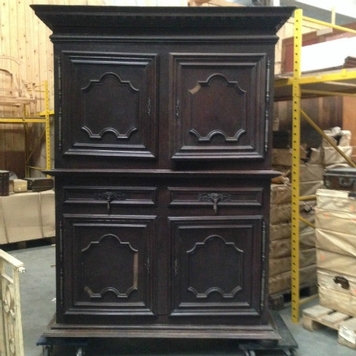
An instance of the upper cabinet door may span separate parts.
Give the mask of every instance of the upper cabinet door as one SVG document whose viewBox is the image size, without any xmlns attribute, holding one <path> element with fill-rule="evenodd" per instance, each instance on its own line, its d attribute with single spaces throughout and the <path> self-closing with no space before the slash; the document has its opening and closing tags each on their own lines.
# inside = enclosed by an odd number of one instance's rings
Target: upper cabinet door
<svg viewBox="0 0 356 356">
<path fill-rule="evenodd" d="M 266 53 L 206 54 L 182 54 L 170 53 L 170 60 L 172 96 L 170 117 L 173 137 L 171 141 L 173 145 L 172 160 L 213 160 L 230 159 L 234 160 L 249 159 L 263 159 L 267 148 L 269 105 L 269 87 L 270 65 Z"/>
<path fill-rule="evenodd" d="M 156 155 L 156 99 L 156 54 L 138 54 L 122 53 L 61 51 L 58 62 L 58 75 L 59 79 L 57 91 L 58 109 L 58 145 L 60 160 L 64 156 L 124 157 L 147 159 L 154 159 Z"/>
</svg>

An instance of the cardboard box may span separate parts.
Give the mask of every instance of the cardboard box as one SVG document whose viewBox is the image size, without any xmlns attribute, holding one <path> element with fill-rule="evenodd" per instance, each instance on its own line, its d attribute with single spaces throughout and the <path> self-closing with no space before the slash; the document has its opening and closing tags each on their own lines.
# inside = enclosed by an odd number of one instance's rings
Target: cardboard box
<svg viewBox="0 0 356 356">
<path fill-rule="evenodd" d="M 356 277 L 356 258 L 352 256 L 348 256 L 329 251 L 316 248 L 317 265 L 318 269 L 322 269 L 330 271 L 334 273 L 345 274 L 351 276 Z"/>
<path fill-rule="evenodd" d="M 0 198 L 0 244 L 7 244 L 8 242 L 7 234 L 6 233 L 4 217 L 2 205 L 2 198 Z"/>
<path fill-rule="evenodd" d="M 290 290 L 291 288 L 291 272 L 289 271 L 275 276 L 269 277 L 269 295 Z M 300 281 L 300 285 L 316 285 L 317 281 L 316 265 L 312 265 L 304 268 L 300 268 L 299 273 Z"/>
<path fill-rule="evenodd" d="M 319 189 L 316 193 L 317 203 L 317 207 L 321 209 L 328 210 L 332 210 L 340 212 L 352 213 L 356 213 L 356 199 L 350 196 L 348 191 L 336 190 L 323 189 Z"/>
<path fill-rule="evenodd" d="M 356 236 L 356 213 L 351 213 L 339 211 L 331 210 L 327 210 L 316 207 L 315 210 L 315 220 L 316 228 L 348 234 Z"/>
<path fill-rule="evenodd" d="M 55 237 L 55 194 L 53 190 L 48 190 L 39 193 L 40 197 L 40 210 L 41 222 L 43 237 Z"/>
<path fill-rule="evenodd" d="M 343 163 L 347 162 L 345 158 L 333 147 L 324 147 L 322 151 L 323 163 L 325 166 L 330 165 L 338 163 Z M 338 148 L 347 156 L 345 157 L 351 158 L 353 147 L 351 146 L 338 146 Z"/>
<path fill-rule="evenodd" d="M 289 184 L 271 184 L 271 204 L 283 204 L 290 203 L 292 198 L 292 185 L 288 183 Z M 299 187 L 299 192 L 301 196 L 305 196 L 314 195 L 318 189 L 324 188 L 324 184 L 322 180 L 318 181 L 300 182 Z"/>
<path fill-rule="evenodd" d="M 317 228 L 316 231 L 316 247 L 319 249 L 337 253 L 338 254 L 354 257 L 356 262 L 356 232 L 352 235 L 323 229 Z M 356 264 L 355 266 L 355 274 L 356 272 Z"/>
<path fill-rule="evenodd" d="M 275 258 L 269 258 L 269 277 L 275 276 L 281 274 L 285 272 L 291 271 L 291 260 L 290 253 L 288 257 Z M 316 264 L 316 253 L 315 248 L 307 250 L 300 251 L 300 268 L 308 267 L 312 265 L 315 266 Z"/>
<path fill-rule="evenodd" d="M 12 243 L 16 242 L 42 238 L 43 237 L 41 224 L 40 209 L 40 198 L 38 193 L 18 193 L 5 197 L 1 197 L 1 201 L 3 210 L 3 215 L 8 243 Z"/>
<path fill-rule="evenodd" d="M 350 146 L 351 142 L 351 131 L 338 129 L 339 130 L 324 130 L 324 132 L 331 140 L 336 146 L 340 146 L 344 147 L 346 146 Z M 325 139 L 323 138 L 322 142 L 322 146 L 323 148 L 328 147 L 332 147 L 330 143 Z"/>
<path fill-rule="evenodd" d="M 291 220 L 291 203 L 286 204 L 270 204 L 270 224 L 276 224 L 290 222 Z M 314 212 L 314 208 L 316 204 L 316 201 L 301 201 L 300 204 L 300 215 L 306 219 L 310 221 L 315 219 Z"/>
<path fill-rule="evenodd" d="M 319 301 L 321 305 L 349 315 L 356 316 L 356 277 L 343 274 L 339 274 L 332 271 L 322 269 L 318 269 L 317 272 Z"/>
<path fill-rule="evenodd" d="M 28 190 L 27 187 L 27 182 L 26 180 L 18 179 L 14 179 L 13 182 L 13 192 L 17 193 L 26 192 Z"/>
</svg>

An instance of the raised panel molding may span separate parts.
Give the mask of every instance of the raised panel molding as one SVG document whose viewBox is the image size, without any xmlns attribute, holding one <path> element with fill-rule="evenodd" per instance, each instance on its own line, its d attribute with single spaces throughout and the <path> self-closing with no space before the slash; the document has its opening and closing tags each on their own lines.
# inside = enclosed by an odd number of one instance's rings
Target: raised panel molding
<svg viewBox="0 0 356 356">
<path fill-rule="evenodd" d="M 157 82 L 156 54 L 130 54 L 105 52 L 101 53 L 62 51 L 58 64 L 58 74 L 64 71 L 71 73 L 69 82 L 66 77 L 59 79 L 57 89 L 59 93 L 61 119 L 59 123 L 61 136 L 65 135 L 66 140 L 60 137 L 58 149 L 64 157 L 76 155 L 87 156 L 132 157 L 151 159 L 156 157 L 157 140 L 156 135 L 157 128 L 156 105 L 157 98 L 156 89 Z M 69 105 L 69 98 L 80 105 Z M 63 126 L 63 122 L 72 122 L 69 127 Z"/>
<path fill-rule="evenodd" d="M 260 296 L 252 293 L 253 283 L 260 283 L 263 274 L 262 269 L 252 269 L 248 267 L 260 261 L 263 251 L 256 248 L 261 242 L 263 234 L 263 216 L 256 215 L 254 216 L 181 217 L 169 217 L 172 234 L 172 277 L 174 282 L 173 287 L 172 316 L 191 315 L 214 315 L 214 313 L 237 315 L 242 311 L 257 315 L 260 311 Z"/>
<path fill-rule="evenodd" d="M 139 105 L 138 101 L 140 90 L 134 87 L 130 81 L 123 81 L 117 73 L 107 72 L 102 75 L 98 80 L 91 79 L 89 84 L 85 87 L 81 88 L 83 97 L 81 101 L 83 104 L 83 116 L 88 119 L 87 125 L 82 126 L 82 130 L 86 132 L 90 139 L 102 140 L 104 135 L 110 133 L 114 135 L 117 139 L 128 140 L 132 134 L 138 130 L 136 119 L 139 115 L 138 111 Z M 103 123 L 111 122 L 116 123 L 118 129 L 114 127 L 100 127 Z M 96 117 L 91 114 L 94 112 L 104 117 L 105 121 L 99 121 Z M 98 101 L 98 98 L 106 97 L 104 106 L 102 101 Z M 97 128 L 90 128 L 98 125 L 98 120 L 101 125 Z M 96 120 L 93 122 L 89 122 L 91 118 Z"/>
<path fill-rule="evenodd" d="M 192 128 L 189 132 L 197 138 L 198 142 L 212 142 L 213 136 L 218 135 L 223 136 L 225 142 L 238 142 L 241 135 L 245 133 L 246 123 L 246 91 L 240 87 L 237 81 L 230 81 L 223 75 L 219 73 L 214 73 L 205 81 L 199 81 L 195 87 L 189 90 L 190 95 L 188 104 L 190 108 L 191 116 L 191 121 L 192 127 L 196 127 L 200 128 L 203 124 L 199 122 L 199 119 L 213 116 L 215 120 L 208 120 L 207 127 L 203 128 L 207 131 L 200 134 L 199 129 Z M 239 113 L 240 128 L 228 127 L 232 124 L 228 119 L 227 109 L 232 110 Z M 205 112 L 203 115 L 199 112 L 194 111 L 201 111 L 203 106 Z M 218 125 L 223 125 L 223 127 L 215 127 Z M 209 128 L 208 124 L 213 125 Z"/>
<path fill-rule="evenodd" d="M 171 72 L 175 80 L 171 82 L 173 95 L 171 111 L 172 131 L 174 145 L 171 159 L 178 160 L 258 159 L 264 158 L 266 141 L 265 129 L 268 125 L 266 88 L 269 74 L 267 54 L 263 53 L 253 54 L 196 54 L 188 54 L 170 53 Z"/>
<path fill-rule="evenodd" d="M 71 237 L 76 257 L 62 272 L 69 282 L 74 293 L 72 300 L 67 300 L 63 306 L 68 314 L 79 314 L 84 315 L 94 308 L 99 312 L 103 309 L 110 310 L 121 309 L 121 314 L 134 313 L 149 315 L 153 315 L 153 306 L 149 291 L 152 287 L 152 266 L 155 232 L 156 234 L 156 216 L 94 215 L 64 214 L 63 228 Z M 68 241 L 63 243 L 64 259 L 66 255 L 66 245 Z"/>
<path fill-rule="evenodd" d="M 243 257 L 244 251 L 239 249 L 234 242 L 227 242 L 222 236 L 216 235 L 210 235 L 202 242 L 197 242 L 191 250 L 186 251 L 188 258 L 188 263 L 189 285 L 188 290 L 197 298 L 207 298 L 212 293 L 218 293 L 224 298 L 234 298 L 237 293 L 243 288 Z M 209 264 L 214 264 L 214 274 L 209 276 L 209 281 L 206 280 L 206 270 Z M 230 274 L 229 285 L 223 286 L 221 276 Z"/>
<path fill-rule="evenodd" d="M 138 286 L 138 250 L 133 248 L 129 242 L 122 242 L 119 237 L 113 234 L 105 234 L 97 241 L 90 242 L 81 252 L 81 256 L 83 272 L 83 278 L 84 290 L 88 295 L 90 299 L 102 299 L 108 293 L 112 293 L 117 298 L 129 298 L 130 294 L 137 290 Z M 118 257 L 109 264 L 100 264 L 100 274 L 95 273 L 99 269 L 96 261 L 101 261 L 113 253 Z M 119 275 L 113 278 L 112 270 L 121 271 L 126 269 L 125 278 L 118 278 Z M 103 280 L 103 275 L 110 277 Z M 103 285 L 104 281 L 106 285 Z"/>
</svg>

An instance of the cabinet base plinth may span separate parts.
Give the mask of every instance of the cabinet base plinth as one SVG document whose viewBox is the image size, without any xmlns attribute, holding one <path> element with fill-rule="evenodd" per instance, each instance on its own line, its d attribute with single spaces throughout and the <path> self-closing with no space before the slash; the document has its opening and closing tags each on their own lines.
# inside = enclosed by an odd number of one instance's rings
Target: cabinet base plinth
<svg viewBox="0 0 356 356">
<path fill-rule="evenodd" d="M 165 325 L 102 325 L 65 324 L 57 323 L 54 315 L 43 334 L 43 336 L 49 338 L 149 338 L 194 339 L 225 339 L 248 340 L 274 340 L 278 342 L 281 338 L 275 322 L 273 314 L 271 314 L 267 325 L 239 325 L 235 326 L 227 325 Z"/>
</svg>

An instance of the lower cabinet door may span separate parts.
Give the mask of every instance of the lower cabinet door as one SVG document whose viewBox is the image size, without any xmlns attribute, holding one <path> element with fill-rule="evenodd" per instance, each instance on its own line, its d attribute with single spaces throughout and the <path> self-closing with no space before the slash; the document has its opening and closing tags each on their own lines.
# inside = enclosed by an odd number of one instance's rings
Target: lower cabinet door
<svg viewBox="0 0 356 356">
<path fill-rule="evenodd" d="M 169 217 L 172 235 L 172 277 L 173 281 L 171 317 L 207 317 L 206 321 L 217 322 L 213 317 L 223 316 L 225 323 L 230 318 L 232 323 L 238 317 L 258 317 L 261 311 L 261 288 L 263 284 L 262 259 L 264 234 L 263 219 L 261 215 L 251 216 L 185 217 Z"/>
<path fill-rule="evenodd" d="M 67 321 L 73 320 L 87 322 L 92 318 L 96 322 L 125 323 L 125 318 L 133 315 L 145 317 L 154 315 L 152 296 L 153 263 L 154 239 L 156 227 L 156 216 L 125 216 L 115 215 L 109 216 L 64 214 L 63 219 L 63 240 L 59 244 L 59 261 L 64 260 L 60 264 L 59 277 L 59 307 Z"/>
</svg>

